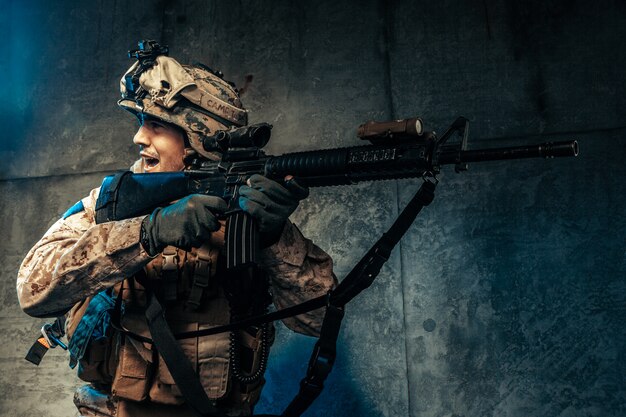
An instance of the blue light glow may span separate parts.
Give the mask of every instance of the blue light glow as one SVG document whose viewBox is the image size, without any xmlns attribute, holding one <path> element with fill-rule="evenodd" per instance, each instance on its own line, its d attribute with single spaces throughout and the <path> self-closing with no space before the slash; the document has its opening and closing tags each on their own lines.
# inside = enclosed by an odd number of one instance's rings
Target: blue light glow
<svg viewBox="0 0 626 417">
<path fill-rule="evenodd" d="M 29 126 L 32 119 L 32 106 L 36 96 L 36 90 L 33 85 L 37 76 L 38 66 L 43 64 L 39 60 L 38 47 L 43 35 L 42 25 L 39 21 L 41 16 L 31 2 L 21 2 L 5 0 L 0 0 L 0 124 L 1 128 L 0 139 L 0 149 L 4 151 L 16 150 L 23 142 L 25 129 Z"/>
</svg>

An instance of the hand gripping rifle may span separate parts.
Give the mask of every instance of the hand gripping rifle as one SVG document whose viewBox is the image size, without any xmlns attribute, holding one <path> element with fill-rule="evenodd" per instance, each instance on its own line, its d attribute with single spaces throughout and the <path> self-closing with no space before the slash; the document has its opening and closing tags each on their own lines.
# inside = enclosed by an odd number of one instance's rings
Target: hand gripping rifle
<svg viewBox="0 0 626 417">
<path fill-rule="evenodd" d="M 179 172 L 134 174 L 129 171 L 106 177 L 103 182 L 96 208 L 96 222 L 100 223 L 150 214 L 154 209 L 191 194 L 197 193 L 223 197 L 229 204 L 231 209 L 227 214 L 226 240 L 227 268 L 236 268 L 254 263 L 258 246 L 258 231 L 254 221 L 238 207 L 238 190 L 252 174 L 260 174 L 281 182 L 288 174 L 294 176 L 298 183 L 311 187 L 353 184 L 364 181 L 436 177 L 443 165 L 454 164 L 457 173 L 467 169 L 467 163 L 498 160 L 540 157 L 547 158 L 578 155 L 577 141 L 546 143 L 536 145 L 474 150 L 467 150 L 469 120 L 459 116 L 440 138 L 434 132 L 424 131 L 421 119 L 416 118 L 384 122 L 371 121 L 359 126 L 357 134 L 361 139 L 370 141 L 369 145 L 290 153 L 277 156 L 266 155 L 262 149 L 269 142 L 272 125 L 263 123 L 219 132 L 203 140 L 205 150 L 221 154 L 221 161 L 212 161 L 198 157 L 191 162 L 188 169 Z M 456 131 L 462 137 L 458 144 L 448 144 L 448 140 Z"/>
</svg>

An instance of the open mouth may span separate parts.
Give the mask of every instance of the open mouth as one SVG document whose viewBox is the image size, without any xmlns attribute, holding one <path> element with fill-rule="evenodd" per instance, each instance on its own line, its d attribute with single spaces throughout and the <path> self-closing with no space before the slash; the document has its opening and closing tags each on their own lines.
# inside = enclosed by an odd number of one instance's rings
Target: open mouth
<svg viewBox="0 0 626 417">
<path fill-rule="evenodd" d="M 153 156 L 145 154 L 141 154 L 143 161 L 144 169 L 146 170 L 150 170 L 155 168 L 159 163 L 159 159 Z"/>
</svg>

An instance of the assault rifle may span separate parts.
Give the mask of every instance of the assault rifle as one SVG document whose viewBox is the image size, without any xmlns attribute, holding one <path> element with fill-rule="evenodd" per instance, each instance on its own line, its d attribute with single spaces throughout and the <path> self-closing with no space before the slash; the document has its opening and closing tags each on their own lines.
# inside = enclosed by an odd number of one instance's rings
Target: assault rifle
<svg viewBox="0 0 626 417">
<path fill-rule="evenodd" d="M 359 126 L 357 134 L 360 138 L 369 141 L 369 145 L 290 153 L 277 156 L 266 155 L 262 149 L 269 142 L 272 125 L 263 123 L 222 131 L 204 139 L 203 146 L 207 151 L 222 154 L 219 162 L 200 157 L 195 158 L 185 171 L 164 173 L 134 174 L 129 171 L 106 177 L 103 182 L 96 208 L 96 222 L 100 223 L 150 214 L 154 209 L 190 194 L 199 193 L 222 197 L 229 203 L 231 209 L 227 214 L 226 238 L 227 268 L 240 267 L 254 262 L 258 245 L 258 232 L 253 220 L 238 208 L 238 190 L 253 173 L 281 181 L 288 175 L 294 176 L 298 183 L 311 187 L 353 184 L 364 181 L 410 178 L 436 178 L 443 165 L 454 164 L 457 173 L 467 169 L 467 163 L 500 160 L 542 157 L 547 158 L 573 156 L 579 154 L 577 141 L 568 141 L 525 146 L 472 150 L 467 150 L 469 123 L 468 119 L 459 116 L 440 138 L 434 132 L 424 131 L 422 119 L 416 118 L 384 122 L 371 121 Z M 461 138 L 457 144 L 449 144 L 448 140 L 456 132 Z"/>
</svg>

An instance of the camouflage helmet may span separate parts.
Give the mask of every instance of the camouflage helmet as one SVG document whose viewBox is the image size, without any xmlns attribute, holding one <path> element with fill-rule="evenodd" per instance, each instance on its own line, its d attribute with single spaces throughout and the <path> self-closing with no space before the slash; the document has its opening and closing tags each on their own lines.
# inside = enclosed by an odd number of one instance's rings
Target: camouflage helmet
<svg viewBox="0 0 626 417">
<path fill-rule="evenodd" d="M 154 117 L 178 126 L 186 132 L 191 147 L 198 153 L 207 158 L 213 159 L 220 157 L 216 153 L 206 151 L 202 145 L 202 138 L 214 134 L 216 129 L 209 127 L 215 125 L 214 121 L 219 122 L 225 128 L 247 126 L 247 112 L 243 107 L 238 93 L 232 84 L 222 79 L 221 75 L 200 64 L 194 65 L 182 65 L 172 58 L 165 55 L 158 55 L 144 68 L 140 68 L 142 62 L 138 61 L 125 73 L 120 82 L 120 90 L 123 98 L 117 104 L 140 118 L 146 115 Z M 129 85 L 128 79 L 138 73 L 138 86 Z"/>
</svg>

